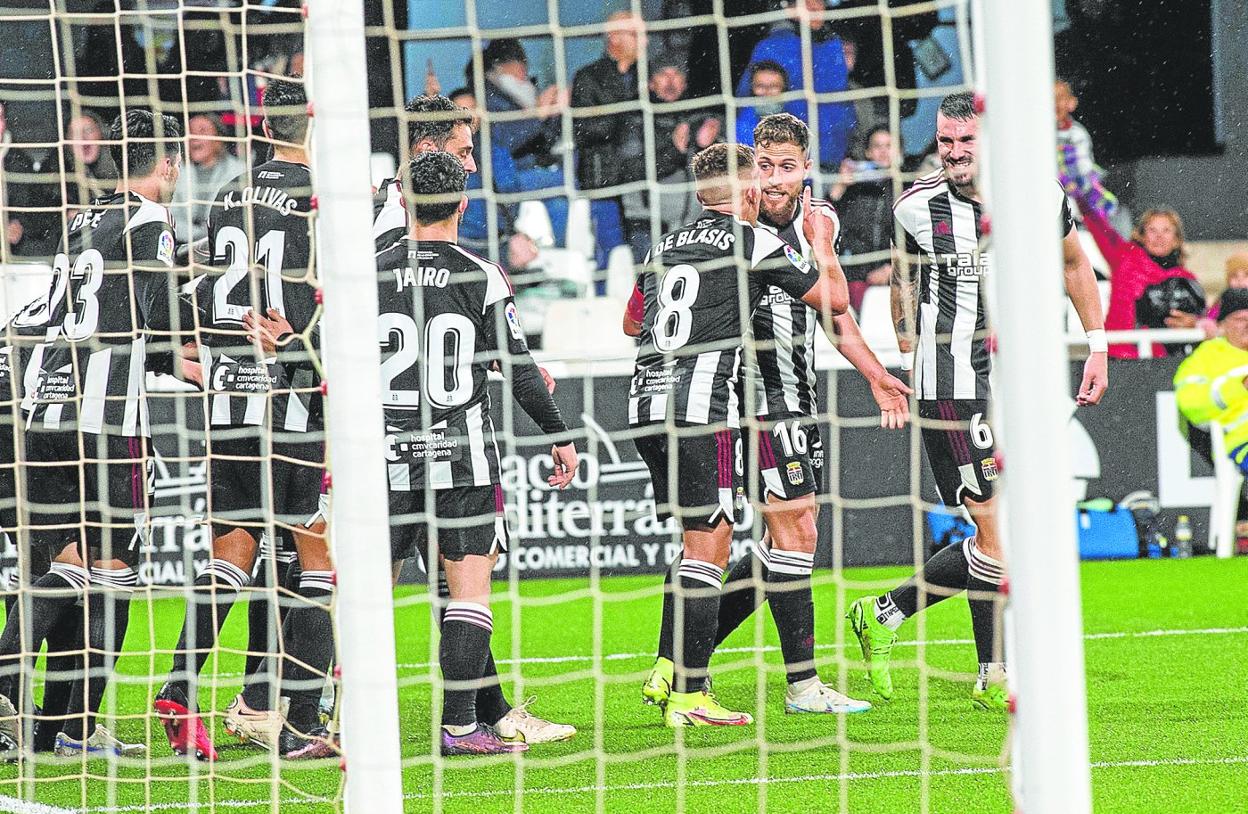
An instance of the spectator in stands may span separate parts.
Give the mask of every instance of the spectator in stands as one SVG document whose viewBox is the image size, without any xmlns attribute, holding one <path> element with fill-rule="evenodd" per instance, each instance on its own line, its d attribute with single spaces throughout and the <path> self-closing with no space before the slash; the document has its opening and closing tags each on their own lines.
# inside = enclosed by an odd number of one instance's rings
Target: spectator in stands
<svg viewBox="0 0 1248 814">
<path fill-rule="evenodd" d="M 809 26 L 811 68 L 814 86 L 811 90 L 819 94 L 845 91 L 848 87 L 848 74 L 843 43 L 824 18 L 826 0 L 784 0 L 790 19 L 777 23 L 754 48 L 748 64 L 769 60 L 779 64 L 787 74 L 789 90 L 804 89 L 803 52 L 800 25 Z M 817 161 L 826 171 L 835 172 L 847 152 L 849 135 L 855 126 L 854 104 L 847 102 L 821 102 L 818 107 L 817 141 L 812 138 L 812 149 L 818 145 Z M 753 95 L 751 88 L 753 78 L 748 70 L 738 85 L 737 96 Z M 784 108 L 804 121 L 810 121 L 804 101 L 792 104 L 802 111 L 801 115 L 789 105 Z"/>
<path fill-rule="evenodd" d="M 206 237 L 208 217 L 212 202 L 221 187 L 246 169 L 246 162 L 231 153 L 222 137 L 222 125 L 214 115 L 199 114 L 191 117 L 188 123 L 187 160 L 178 179 L 171 209 L 174 216 L 177 240 L 192 243 Z"/>
<path fill-rule="evenodd" d="M 797 102 L 785 103 L 777 99 L 769 99 L 785 93 L 790 89 L 788 73 L 783 66 L 772 60 L 762 60 L 750 63 L 742 80 L 748 79 L 748 96 L 759 101 L 737 107 L 736 122 L 737 143 L 753 145 L 753 132 L 759 120 L 768 115 L 787 111 L 806 122 L 806 112 L 804 104 Z"/>
<path fill-rule="evenodd" d="M 1244 373 L 1248 368 L 1248 289 L 1232 288 L 1224 292 L 1218 303 L 1218 324 L 1221 335 L 1203 342 L 1178 367 L 1174 379 L 1176 401 L 1181 417 L 1180 425 L 1193 449 L 1212 462 L 1212 452 L 1209 425 L 1215 421 L 1224 428 L 1226 449 L 1233 461 L 1248 475 L 1248 385 Z"/>
<path fill-rule="evenodd" d="M 481 55 L 485 75 L 483 104 L 486 113 L 512 113 L 523 111 L 529 114 L 524 118 L 490 122 L 491 161 L 490 170 L 495 191 L 501 193 L 537 192 L 565 187 L 563 171 L 552 150 L 560 137 L 560 112 L 567 104 L 556 84 L 539 92 L 529 76 L 527 56 L 519 40 L 510 38 L 492 40 Z M 548 210 L 557 245 L 563 245 L 566 235 L 568 205 L 566 197 L 560 196 L 539 196 Z M 465 70 L 467 76 L 473 68 L 470 61 Z"/>
<path fill-rule="evenodd" d="M 1219 303 L 1214 302 L 1203 316 L 1180 312 L 1172 315 L 1176 326 L 1185 328 L 1198 327 L 1204 331 L 1206 338 L 1213 338 L 1218 333 Z M 1248 289 L 1248 251 L 1241 251 L 1233 254 L 1227 258 L 1225 268 L 1225 289 Z"/>
<path fill-rule="evenodd" d="M 0 221 L 5 227 L 3 244 L 0 248 L 0 262 L 14 256 L 48 261 L 56 251 L 61 238 L 63 217 L 61 208 L 60 167 L 52 148 L 23 148 L 8 128 L 3 105 L 0 103 L 0 160 L 4 169 L 0 174 Z"/>
<path fill-rule="evenodd" d="M 85 208 L 95 199 L 114 190 L 118 173 L 104 144 L 106 130 L 103 121 L 93 112 L 84 109 L 80 114 L 72 118 L 67 128 L 64 151 L 64 162 L 67 202 L 71 208 Z"/>
<path fill-rule="evenodd" d="M 653 116 L 655 178 L 664 187 L 680 186 L 670 190 L 661 188 L 659 192 L 659 215 L 661 231 L 665 232 L 690 220 L 701 208 L 697 201 L 688 164 L 693 154 L 723 139 L 723 110 L 713 103 L 693 109 L 663 110 L 664 106 L 684 100 L 687 88 L 687 76 L 683 63 L 660 54 L 650 61 L 651 76 L 649 82 L 650 99 L 657 111 Z M 634 236 L 644 237 L 648 248 L 650 235 L 649 213 L 652 207 L 647 207 L 643 219 L 630 229 Z M 644 248 L 634 243 L 635 255 L 640 248 L 644 257 Z M 644 161 L 644 155 L 635 160 Z"/>
<path fill-rule="evenodd" d="M 1078 99 L 1068 82 L 1058 79 L 1055 84 L 1055 102 L 1059 180 L 1070 195 L 1086 197 L 1090 205 L 1099 209 L 1109 218 L 1113 218 L 1118 208 L 1117 199 L 1103 184 L 1102 171 L 1095 163 L 1090 133 L 1072 116 L 1078 106 Z"/>
<path fill-rule="evenodd" d="M 893 202 L 893 181 L 889 173 L 893 160 L 892 137 L 889 127 L 882 125 L 867 130 L 862 161 L 857 162 L 847 158 L 842 162 L 840 179 L 829 192 L 841 221 L 841 261 L 848 282 L 851 306 L 859 312 L 867 289 L 870 285 L 888 285 L 892 272 L 890 249 L 893 236 L 892 206 Z M 876 255 L 864 260 L 855 259 L 866 255 Z"/>
<path fill-rule="evenodd" d="M 1182 221 L 1177 212 L 1168 208 L 1149 209 L 1140 216 L 1129 240 L 1123 239 L 1109 223 L 1104 209 L 1076 191 L 1075 196 L 1086 226 L 1111 269 L 1110 303 L 1105 320 L 1106 329 L 1112 331 L 1146 327 L 1137 315 L 1137 305 L 1150 287 L 1161 284 L 1173 277 L 1195 281 L 1195 275 L 1183 265 L 1186 254 Z M 1109 355 L 1114 358 L 1138 358 L 1138 350 L 1135 344 L 1122 343 L 1109 345 Z M 1177 328 L 1184 327 L 1181 315 L 1173 311 L 1164 319 L 1165 327 Z M 1158 344 L 1153 349 L 1154 356 L 1165 356 L 1165 346 Z"/>
<path fill-rule="evenodd" d="M 577 152 L 577 183 L 580 190 L 591 191 L 645 179 L 645 164 L 634 159 L 646 155 L 639 101 L 637 62 L 643 29 L 640 21 L 629 12 L 618 12 L 608 16 L 602 57 L 578 70 L 574 78 L 571 101 L 573 109 L 632 103 L 634 109 L 596 115 L 577 115 L 573 121 L 573 137 Z M 624 200 L 619 196 L 591 199 L 591 214 L 596 242 L 596 260 L 599 268 L 606 268 L 609 252 L 616 246 L 629 241 L 629 226 L 636 223 L 644 207 L 640 193 L 631 195 L 632 223 L 623 214 Z"/>
</svg>

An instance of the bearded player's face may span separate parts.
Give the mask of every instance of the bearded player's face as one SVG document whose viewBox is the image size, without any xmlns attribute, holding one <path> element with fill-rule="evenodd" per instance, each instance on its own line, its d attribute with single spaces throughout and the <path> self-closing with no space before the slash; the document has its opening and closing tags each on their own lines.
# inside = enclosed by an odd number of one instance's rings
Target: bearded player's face
<svg viewBox="0 0 1248 814">
<path fill-rule="evenodd" d="M 797 145 L 785 143 L 772 143 L 765 147 L 758 147 L 756 151 L 756 162 L 759 170 L 761 189 L 760 211 L 771 222 L 779 225 L 786 224 L 792 220 L 797 202 L 802 192 L 803 184 L 811 163 L 805 154 Z"/>
<path fill-rule="evenodd" d="M 977 156 L 979 120 L 977 116 L 967 120 L 950 118 L 938 113 L 937 120 L 937 146 L 939 156 L 947 177 L 956 186 L 968 186 L 974 184 L 977 174 Z"/>
</svg>

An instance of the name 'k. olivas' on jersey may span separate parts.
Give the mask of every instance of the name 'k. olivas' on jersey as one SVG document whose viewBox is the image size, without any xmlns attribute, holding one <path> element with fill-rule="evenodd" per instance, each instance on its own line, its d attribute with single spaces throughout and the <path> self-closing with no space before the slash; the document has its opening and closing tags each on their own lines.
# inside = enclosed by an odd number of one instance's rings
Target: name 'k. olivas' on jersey
<svg viewBox="0 0 1248 814">
<path fill-rule="evenodd" d="M 236 177 L 219 191 L 209 216 L 208 233 L 213 269 L 190 285 L 185 296 L 192 300 L 200 323 L 200 360 L 204 373 L 208 423 L 212 426 L 264 426 L 268 420 L 268 404 L 272 402 L 272 429 L 298 433 L 320 430 L 324 423 L 317 355 L 319 335 L 311 218 L 312 183 L 308 166 L 275 159 Z M 295 334 L 273 357 L 267 358 L 249 340 L 242 319 L 249 310 L 264 314 L 273 308 L 289 322 Z"/>
<path fill-rule="evenodd" d="M 989 268 L 989 252 L 981 246 L 983 205 L 956 192 L 942 170 L 919 179 L 894 205 L 894 217 L 905 234 L 905 249 L 912 274 L 917 276 L 917 341 L 915 361 L 915 392 L 920 400 L 968 400 L 989 398 L 991 361 L 988 345 L 988 327 L 984 302 L 986 274 Z M 1055 182 L 1040 192 L 1051 196 L 1054 212 L 1059 218 L 1060 236 L 1065 236 L 1074 227 L 1069 204 L 1060 186 Z M 1027 269 L 1011 269 L 1009 274 L 1026 274 Z M 1047 280 L 1047 271 L 1039 268 L 1035 272 Z"/>
<path fill-rule="evenodd" d="M 740 372 L 743 335 L 742 314 L 751 315 L 772 286 L 798 300 L 818 281 L 818 272 L 800 254 L 771 231 L 746 224 L 729 215 L 706 211 L 695 221 L 667 235 L 653 247 L 638 280 L 646 306 L 629 403 L 630 426 L 641 426 L 671 420 L 677 425 L 698 425 L 725 422 L 732 427 L 740 426 L 740 407 L 736 385 Z"/>
<path fill-rule="evenodd" d="M 132 192 L 119 192 L 99 198 L 71 221 L 64 241 L 54 260 L 44 343 L 34 349 L 30 362 L 37 378 L 23 401 L 28 428 L 37 431 L 71 430 L 132 437 L 149 434 L 144 372 L 172 372 L 173 348 L 181 342 L 177 333 L 185 327 L 177 301 L 174 274 L 174 228 L 167 208 Z"/>
<path fill-rule="evenodd" d="M 437 490 L 499 483 L 499 460 L 486 375 L 493 366 L 501 370 L 518 402 L 544 433 L 563 433 L 566 427 L 528 351 L 509 280 L 500 267 L 450 242 L 403 239 L 377 254 L 379 306 L 378 335 L 382 351 L 382 388 L 390 490 L 395 491 Z"/>
</svg>

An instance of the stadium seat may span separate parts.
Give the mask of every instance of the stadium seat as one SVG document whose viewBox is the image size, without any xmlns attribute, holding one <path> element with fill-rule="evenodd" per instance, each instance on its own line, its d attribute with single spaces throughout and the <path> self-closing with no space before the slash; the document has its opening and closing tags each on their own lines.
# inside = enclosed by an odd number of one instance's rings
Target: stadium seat
<svg viewBox="0 0 1248 814">
<path fill-rule="evenodd" d="M 571 300 L 559 300 L 552 302 L 545 316 L 542 338 L 542 347 L 545 352 L 587 358 L 628 358 L 636 354 L 636 344 L 619 329 L 626 303 L 611 297 L 596 297 Z"/>
<path fill-rule="evenodd" d="M 897 343 L 891 320 L 890 293 L 888 286 L 871 286 L 866 291 L 858 317 L 859 323 L 867 343 L 878 353 L 882 350 L 897 352 Z"/>
<path fill-rule="evenodd" d="M 626 302 L 631 295 L 636 281 L 636 270 L 631 248 L 625 244 L 616 247 L 610 252 L 606 274 L 606 295 Z"/>
<path fill-rule="evenodd" d="M 594 269 L 592 261 L 579 252 L 569 249 L 541 248 L 538 254 L 539 262 L 545 269 L 547 279 L 565 280 L 575 283 L 579 293 L 584 294 L 591 287 Z M 538 207 L 544 209 L 539 202 Z"/>
<path fill-rule="evenodd" d="M 551 220 L 545 205 L 541 200 L 530 200 L 519 203 L 517 218 L 514 224 L 516 231 L 525 234 L 540 248 L 551 247 L 557 244 Z"/>
<path fill-rule="evenodd" d="M 1236 516 L 1240 491 L 1243 486 L 1244 476 L 1231 460 L 1225 447 L 1222 427 L 1216 422 L 1210 422 L 1210 428 L 1215 477 L 1215 485 L 1210 513 L 1209 547 L 1220 558 L 1232 557 L 1236 547 Z"/>
<path fill-rule="evenodd" d="M 0 313 L 3 313 L 6 323 L 26 304 L 41 295 L 47 295 L 51 281 L 52 268 L 44 264 L 13 263 L 0 265 L 0 279 L 4 280 L 0 292 Z"/>
<path fill-rule="evenodd" d="M 593 233 L 589 199 L 574 198 L 569 201 L 569 211 L 565 246 L 569 249 L 577 251 L 589 258 L 593 258 L 595 253 L 595 241 Z"/>
<path fill-rule="evenodd" d="M 385 179 L 397 177 L 397 164 L 394 156 L 387 152 L 375 152 L 370 155 L 370 176 L 373 187 L 379 187 Z"/>
</svg>

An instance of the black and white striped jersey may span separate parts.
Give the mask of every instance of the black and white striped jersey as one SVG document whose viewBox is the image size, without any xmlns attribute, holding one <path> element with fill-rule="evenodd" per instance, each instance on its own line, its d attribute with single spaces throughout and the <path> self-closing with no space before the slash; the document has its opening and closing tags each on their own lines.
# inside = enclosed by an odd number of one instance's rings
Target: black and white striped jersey
<svg viewBox="0 0 1248 814">
<path fill-rule="evenodd" d="M 638 280 L 645 306 L 638 354 L 629 397 L 630 427 L 672 421 L 677 425 L 698 425 L 726 422 L 731 426 L 740 426 L 740 407 L 737 390 L 743 341 L 742 315 L 752 314 L 772 285 L 794 298 L 801 298 L 819 280 L 817 271 L 773 232 L 709 210 L 693 222 L 666 235 L 652 249 Z"/>
<path fill-rule="evenodd" d="M 986 275 L 991 265 L 987 246 L 982 243 L 982 205 L 957 193 L 940 170 L 918 180 L 894 205 L 895 220 L 905 234 L 905 249 L 912 274 L 918 275 L 917 310 L 917 340 L 914 366 L 916 396 L 921 400 L 989 399 L 991 359 L 988 344 L 988 325 L 985 308 Z M 1051 197 L 1055 215 L 1059 218 L 1061 237 L 1074 228 L 1069 204 L 1059 184 L 1041 191 Z M 1040 270 L 1043 279 L 1048 279 L 1048 270 Z"/>
<path fill-rule="evenodd" d="M 194 305 L 207 402 L 206 415 L 209 426 L 267 426 L 272 405 L 272 430 L 302 433 L 322 428 L 322 410 L 316 354 L 318 316 L 311 211 L 312 185 L 308 166 L 275 159 L 238 176 L 220 190 L 209 214 L 208 237 L 212 258 L 212 270 L 196 281 L 186 294 Z M 249 341 L 242 318 L 249 310 L 264 314 L 273 308 L 288 320 L 297 337 L 272 358 L 261 358 L 264 353 Z"/>
<path fill-rule="evenodd" d="M 18 408 L 26 391 L 37 381 L 37 370 L 28 364 L 36 353 L 42 354 L 40 347 L 46 333 L 48 312 L 46 296 L 42 295 L 23 307 L 7 324 L 0 335 L 0 463 L 12 463 L 14 459 L 13 451 L 15 446 L 14 431 L 20 425 L 14 420 L 18 414 Z"/>
<path fill-rule="evenodd" d="M 819 325 L 819 314 L 775 285 L 769 285 L 751 316 L 755 348 L 756 369 L 749 368 L 750 354 L 745 355 L 747 365 L 746 382 L 753 385 L 754 393 L 753 405 L 759 415 L 796 414 L 812 416 L 818 411 L 817 380 L 815 369 L 815 338 Z M 773 224 L 761 214 L 759 224 L 776 233 L 787 244 L 797 250 L 806 261 L 814 265 L 813 251 L 803 232 L 803 208 L 799 199 L 792 220 L 786 224 Z M 812 209 L 834 221 L 833 250 L 839 252 L 840 222 L 833 206 L 826 201 L 812 200 Z"/>
<path fill-rule="evenodd" d="M 408 231 L 408 213 L 400 180 L 396 178 L 388 178 L 381 183 L 373 197 L 373 210 L 374 216 L 373 237 L 376 248 L 381 251 L 404 239 Z"/>
<path fill-rule="evenodd" d="M 146 368 L 161 372 L 171 369 L 171 338 L 179 319 L 174 275 L 170 271 L 174 263 L 174 228 L 167 208 L 132 192 L 104 196 L 71 220 L 63 247 L 54 260 L 44 347 L 31 364 L 38 366 L 37 380 L 23 402 L 28 428 L 36 431 L 79 430 L 90 433 L 129 436 L 149 434 L 145 387 Z"/>
<path fill-rule="evenodd" d="M 448 242 L 403 239 L 377 254 L 383 412 L 386 424 L 387 466 L 391 491 L 437 490 L 499 483 L 499 462 L 487 385 L 487 370 L 508 355 L 530 360 L 508 278 L 498 266 Z"/>
</svg>

